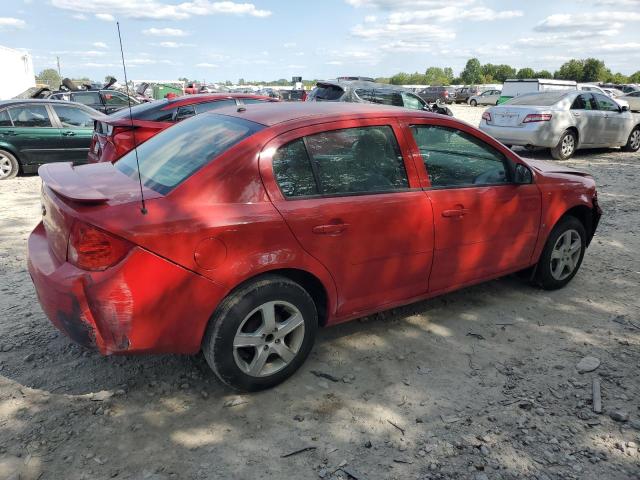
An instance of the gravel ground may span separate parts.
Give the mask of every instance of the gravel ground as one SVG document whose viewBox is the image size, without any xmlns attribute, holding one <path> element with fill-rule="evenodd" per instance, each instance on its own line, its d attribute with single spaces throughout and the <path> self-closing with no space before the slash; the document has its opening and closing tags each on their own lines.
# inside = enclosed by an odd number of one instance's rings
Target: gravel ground
<svg viewBox="0 0 640 480">
<path fill-rule="evenodd" d="M 640 183 L 639 156 L 610 149 L 579 153 L 568 165 L 589 171 L 597 180 L 604 217 L 579 274 L 565 289 L 548 293 L 509 277 L 321 331 L 312 356 L 294 377 L 276 389 L 252 395 L 237 395 L 221 386 L 200 357 L 157 356 L 105 358 L 76 346 L 52 327 L 40 309 L 25 266 L 26 238 L 39 219 L 39 178 L 23 177 L 0 183 L 0 393 L 0 479 L 253 479 L 257 478 L 546 480 L 553 479 L 640 479 L 640 380 L 640 258 L 638 183 Z M 455 105 L 456 116 L 476 125 L 483 109 Z M 592 412 L 592 381 L 601 385 L 603 413 Z M 312 371 L 330 373 L 338 382 L 315 376 Z M 547 152 L 535 152 L 535 158 L 550 159 Z"/>
</svg>

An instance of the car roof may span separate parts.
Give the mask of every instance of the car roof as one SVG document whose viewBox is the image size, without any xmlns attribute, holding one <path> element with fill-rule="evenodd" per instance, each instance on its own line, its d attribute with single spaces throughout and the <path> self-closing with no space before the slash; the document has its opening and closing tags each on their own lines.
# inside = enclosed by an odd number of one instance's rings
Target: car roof
<svg viewBox="0 0 640 480">
<path fill-rule="evenodd" d="M 359 117 L 392 117 L 417 116 L 429 118 L 439 118 L 443 116 L 423 111 L 393 106 L 365 103 L 333 102 L 296 102 L 253 104 L 239 107 L 224 107 L 209 113 L 226 115 L 244 119 L 267 126 L 271 126 L 303 119 L 311 119 L 315 120 L 324 119 L 329 120 Z"/>
<path fill-rule="evenodd" d="M 333 80 L 319 81 L 316 84 L 317 86 L 322 85 L 332 85 L 342 87 L 340 88 L 349 87 L 355 89 L 361 88 L 368 89 L 376 88 L 377 89 L 386 89 L 390 90 L 407 92 L 409 90 L 403 87 L 395 85 L 379 83 L 370 81 L 358 80 L 337 80 Z"/>
<path fill-rule="evenodd" d="M 12 99 L 4 100 L 0 101 L 0 108 L 13 105 L 20 104 L 46 104 L 65 105 L 69 105 L 80 106 L 90 108 L 83 104 L 77 102 L 73 102 L 56 99 L 46 98 L 44 99 Z"/>
</svg>

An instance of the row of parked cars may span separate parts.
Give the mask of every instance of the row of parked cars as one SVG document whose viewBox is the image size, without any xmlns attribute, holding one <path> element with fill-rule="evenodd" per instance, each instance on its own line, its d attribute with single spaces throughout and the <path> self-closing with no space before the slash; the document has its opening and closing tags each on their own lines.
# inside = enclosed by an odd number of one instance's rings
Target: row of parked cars
<svg viewBox="0 0 640 480">
<path fill-rule="evenodd" d="M 35 172 L 42 163 L 60 161 L 87 162 L 114 161 L 167 127 L 199 113 L 232 105 L 239 106 L 280 100 L 272 95 L 255 95 L 250 93 L 196 94 L 150 102 L 142 102 L 133 96 L 107 88 L 85 90 L 67 90 L 50 93 L 45 99 L 16 99 L 0 103 L 0 179 L 12 178 L 19 172 Z M 503 90 L 489 89 L 481 92 L 471 87 L 455 93 L 472 105 L 502 105 L 490 109 L 484 113 L 479 127 L 507 145 L 550 148 L 555 159 L 568 159 L 580 148 L 619 147 L 636 152 L 640 146 L 637 115 L 630 112 L 640 108 L 640 91 L 630 90 L 626 96 L 613 99 L 598 86 L 553 80 L 514 80 L 505 82 Z M 376 83 L 370 79 L 346 78 L 320 82 L 304 99 L 309 102 L 334 102 L 371 103 L 453 115 L 442 103 L 447 87 L 431 87 L 416 93 L 401 87 Z M 304 100 L 296 97 L 290 101 Z"/>
</svg>

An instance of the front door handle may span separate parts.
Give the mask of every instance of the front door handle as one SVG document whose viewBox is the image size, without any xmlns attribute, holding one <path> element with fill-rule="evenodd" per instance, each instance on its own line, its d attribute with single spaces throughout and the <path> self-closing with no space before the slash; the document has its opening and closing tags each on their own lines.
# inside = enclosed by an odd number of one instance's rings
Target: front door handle
<svg viewBox="0 0 640 480">
<path fill-rule="evenodd" d="M 468 213 L 469 213 L 469 210 L 464 208 L 457 208 L 459 209 L 443 210 L 442 212 L 442 216 L 445 217 L 462 217 Z"/>
<path fill-rule="evenodd" d="M 346 230 L 349 224 L 340 223 L 338 224 L 330 224 L 314 226 L 311 231 L 316 234 L 332 235 L 336 235 L 340 234 Z"/>
<path fill-rule="evenodd" d="M 576 117 L 580 117 L 581 114 L 578 112 L 572 112 L 572 115 Z"/>
<path fill-rule="evenodd" d="M 4 132 L 4 135 L 10 136 L 14 136 L 18 135 L 18 133 L 12 130 L 11 130 Z"/>
<path fill-rule="evenodd" d="M 75 136 L 75 132 L 71 131 L 66 131 L 61 134 L 64 136 Z"/>
</svg>

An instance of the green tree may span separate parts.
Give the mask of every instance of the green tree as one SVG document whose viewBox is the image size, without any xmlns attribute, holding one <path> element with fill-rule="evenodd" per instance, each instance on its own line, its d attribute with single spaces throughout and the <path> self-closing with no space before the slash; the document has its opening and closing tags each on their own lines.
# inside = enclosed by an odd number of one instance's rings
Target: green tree
<svg viewBox="0 0 640 480">
<path fill-rule="evenodd" d="M 640 71 L 637 71 L 628 77 L 628 81 L 631 83 L 640 83 Z"/>
<path fill-rule="evenodd" d="M 390 82 L 390 78 L 388 77 L 376 77 L 375 80 L 378 83 L 389 84 Z"/>
<path fill-rule="evenodd" d="M 637 80 L 632 80 L 633 75 L 628 77 L 623 74 L 619 72 L 614 74 L 610 73 L 608 77 L 605 80 L 605 81 L 618 84 L 631 83 L 638 83 L 640 80 L 640 75 L 639 75 Z M 636 72 L 638 75 L 640 72 Z"/>
<path fill-rule="evenodd" d="M 546 70 L 536 71 L 533 78 L 540 78 L 547 79 L 551 79 L 553 78 L 553 74 L 550 72 Z"/>
<path fill-rule="evenodd" d="M 493 76 L 494 81 L 502 83 L 508 79 L 512 79 L 516 77 L 516 72 L 515 68 L 505 64 L 502 64 L 495 66 L 495 72 Z"/>
<path fill-rule="evenodd" d="M 450 82 L 450 76 L 444 71 L 446 70 L 439 67 L 429 67 L 425 72 L 424 78 L 425 84 L 434 85 L 448 85 Z M 451 70 L 451 76 L 453 76 L 453 72 Z"/>
<path fill-rule="evenodd" d="M 588 58 L 583 61 L 583 72 L 580 81 L 587 82 L 591 82 L 606 81 L 611 75 L 610 70 L 606 68 L 604 61 L 593 58 Z"/>
<path fill-rule="evenodd" d="M 36 77 L 36 82 L 39 83 L 46 84 L 51 88 L 56 88 L 56 89 L 60 86 L 61 82 L 61 78 L 56 69 L 48 68 L 50 69 L 45 69 L 40 72 Z"/>
<path fill-rule="evenodd" d="M 482 67 L 480 61 L 476 58 L 472 58 L 467 61 L 465 68 L 461 73 L 461 78 L 465 84 L 479 84 L 482 80 Z"/>
<path fill-rule="evenodd" d="M 404 72 L 399 72 L 391 77 L 390 79 L 390 83 L 396 85 L 401 85 L 408 84 L 409 74 L 408 74 Z"/>
<path fill-rule="evenodd" d="M 584 62 L 576 59 L 572 59 L 562 65 L 559 70 L 554 73 L 554 78 L 559 79 L 566 80 L 570 80 L 581 81 L 584 75 Z"/>
<path fill-rule="evenodd" d="M 526 67 L 521 69 L 517 71 L 516 77 L 519 79 L 528 79 L 535 78 L 535 71 L 531 68 Z"/>
<path fill-rule="evenodd" d="M 450 67 L 445 67 L 443 70 L 445 77 L 447 81 L 447 85 L 452 83 L 454 76 L 453 69 Z"/>
</svg>

